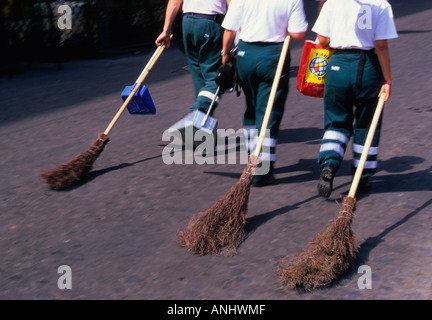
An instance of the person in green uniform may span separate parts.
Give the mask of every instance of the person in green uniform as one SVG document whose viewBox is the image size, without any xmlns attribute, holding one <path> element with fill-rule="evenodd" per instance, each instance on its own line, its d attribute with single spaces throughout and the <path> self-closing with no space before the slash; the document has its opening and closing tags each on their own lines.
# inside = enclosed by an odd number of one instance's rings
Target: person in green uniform
<svg viewBox="0 0 432 320">
<path fill-rule="evenodd" d="M 388 40 L 398 37 L 393 17 L 392 9 L 387 0 L 327 0 L 324 4 L 312 31 L 316 32 L 320 44 L 324 46 L 330 45 L 334 50 L 334 54 L 330 59 L 327 68 L 324 96 L 324 135 L 322 139 L 318 159 L 320 171 L 320 179 L 317 187 L 319 195 L 328 199 L 332 192 L 334 177 L 341 165 L 349 141 L 353 136 L 353 154 L 352 173 L 357 168 L 374 112 L 381 94 L 386 94 L 386 101 L 390 97 L 392 80 Z M 370 177 L 376 172 L 378 163 L 379 144 L 382 122 L 382 116 L 380 118 L 360 180 L 359 190 L 365 187 Z"/>
<path fill-rule="evenodd" d="M 238 80 L 244 92 L 246 103 L 246 108 L 243 119 L 243 125 L 248 151 L 253 152 L 259 135 L 284 40 L 288 33 L 294 40 L 302 41 L 307 31 L 308 24 L 305 18 L 302 0 L 289 0 L 285 1 L 271 0 L 262 1 L 258 0 L 232 0 L 222 25 L 225 30 L 223 40 L 222 63 L 226 63 L 229 58 L 228 54 L 237 37 L 239 41 L 236 56 L 238 75 Z M 264 140 L 260 157 L 263 162 L 262 168 L 269 168 L 268 172 L 256 175 L 253 182 L 253 186 L 265 186 L 277 182 L 273 173 L 276 159 L 276 148 L 280 125 L 283 117 L 289 86 L 290 55 L 288 52 L 275 98 L 267 129 L 271 132 Z"/>
<path fill-rule="evenodd" d="M 218 69 L 221 64 L 221 57 L 220 53 L 222 46 L 222 37 L 223 31 L 221 24 L 230 0 L 210 0 L 206 1 L 198 0 L 169 0 L 166 11 L 164 25 L 162 33 L 158 36 L 155 42 L 159 47 L 164 41 L 169 49 L 170 43 L 170 36 L 173 23 L 181 8 L 183 12 L 182 28 L 184 48 L 193 81 L 195 101 L 189 112 L 196 110 L 207 112 L 212 101 L 216 98 L 216 102 L 210 113 L 212 114 L 216 108 L 219 97 L 223 92 L 219 92 L 218 97 L 215 97 L 217 89 L 216 79 L 218 74 Z"/>
</svg>

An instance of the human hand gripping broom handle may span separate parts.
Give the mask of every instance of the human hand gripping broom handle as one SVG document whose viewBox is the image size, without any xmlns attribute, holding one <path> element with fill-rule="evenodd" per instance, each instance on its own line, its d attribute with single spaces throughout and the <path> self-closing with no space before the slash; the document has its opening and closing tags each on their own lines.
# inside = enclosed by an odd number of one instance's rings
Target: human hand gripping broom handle
<svg viewBox="0 0 432 320">
<path fill-rule="evenodd" d="M 357 189 L 361 176 L 368 154 L 375 132 L 379 119 L 381 115 L 386 95 L 383 93 L 380 97 L 372 121 L 365 143 L 358 166 L 355 173 L 348 195 L 349 197 L 354 198 L 356 193 Z"/>
<path fill-rule="evenodd" d="M 290 41 L 290 37 L 289 35 L 285 38 L 282 49 L 278 63 L 276 72 L 275 76 L 269 97 L 268 103 L 267 104 L 265 113 L 259 137 L 253 156 L 257 159 L 260 155 L 265 135 L 265 132 L 267 128 L 271 113 L 278 86 L 285 60 L 289 45 Z"/>
<path fill-rule="evenodd" d="M 137 80 L 134 88 L 131 92 L 118 111 L 104 132 L 107 136 L 117 121 L 124 110 L 130 102 L 149 73 L 153 67 L 155 63 L 162 53 L 166 46 L 164 41 L 156 50 L 145 67 L 140 75 Z M 171 38 L 173 36 L 171 33 Z"/>
</svg>

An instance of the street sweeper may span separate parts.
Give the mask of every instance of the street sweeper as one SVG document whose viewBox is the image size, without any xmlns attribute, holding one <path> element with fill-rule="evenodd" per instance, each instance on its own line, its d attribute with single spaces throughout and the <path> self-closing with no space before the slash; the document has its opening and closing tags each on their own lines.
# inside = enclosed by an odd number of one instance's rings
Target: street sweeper
<svg viewBox="0 0 432 320">
<path fill-rule="evenodd" d="M 328 198 L 331 194 L 334 177 L 341 165 L 349 140 L 353 137 L 353 151 L 352 174 L 356 170 L 372 118 L 380 95 L 386 92 L 387 100 L 390 95 L 392 80 L 389 49 L 387 41 L 398 37 L 396 30 L 391 5 L 385 0 L 354 1 L 334 0 L 325 3 L 312 30 L 316 33 L 321 45 L 329 45 L 333 50 L 333 55 L 330 59 L 327 67 L 324 100 L 324 127 L 325 131 L 322 140 L 318 160 L 321 173 L 318 185 L 318 193 L 323 197 Z M 360 187 L 365 188 L 368 180 L 376 171 L 382 120 L 381 116 L 376 131 L 360 181 Z"/>
<path fill-rule="evenodd" d="M 225 29 L 223 43 L 222 62 L 226 63 L 229 58 L 228 53 L 237 37 L 239 41 L 236 57 L 238 79 L 246 100 L 246 108 L 243 118 L 243 126 L 248 143 L 249 152 L 252 153 L 256 145 L 257 137 L 254 132 L 259 136 L 277 64 L 285 37 L 288 33 L 292 39 L 300 41 L 304 38 L 308 26 L 303 8 L 303 1 L 298 0 L 284 1 L 240 1 L 232 2 L 222 25 Z M 279 135 L 279 129 L 284 113 L 289 87 L 290 53 L 286 56 L 268 125 L 269 135 L 264 141 L 263 149 L 259 157 L 267 163 L 270 169 L 267 173 L 255 176 L 253 183 L 256 186 L 265 186 L 275 182 L 274 171 L 274 166 L 276 159 L 276 147 Z"/>
<path fill-rule="evenodd" d="M 398 37 L 391 7 L 387 0 L 327 0 L 324 5 L 312 30 L 317 33 L 320 44 L 324 46 L 330 45 L 335 51 L 330 59 L 327 71 L 324 95 L 325 131 L 319 155 L 319 163 L 321 170 L 318 193 L 327 199 L 332 191 L 332 184 L 334 176 L 340 166 L 349 140 L 353 136 L 354 159 L 353 166 L 354 176 L 348 194 L 343 197 L 339 213 L 334 222 L 321 233 L 293 260 L 282 258 L 279 272 L 281 281 L 290 287 L 311 290 L 331 284 L 353 266 L 358 250 L 357 242 L 352 229 L 353 216 L 358 204 L 355 196 L 358 189 L 376 170 L 382 119 L 383 104 L 390 98 L 392 80 L 389 49 L 387 41 Z"/>
<path fill-rule="evenodd" d="M 237 0 L 232 1 L 223 24 L 225 29 L 223 43 L 223 63 L 228 62 L 228 54 L 238 31 L 240 42 L 237 50 L 237 65 L 240 83 L 246 95 L 247 107 L 245 117 L 245 124 L 253 126 L 260 131 L 254 148 L 251 152 L 248 163 L 239 180 L 226 194 L 205 212 L 199 213 L 193 217 L 186 229 L 179 233 L 177 240 L 179 244 L 198 254 L 232 254 L 236 252 L 237 247 L 245 238 L 244 228 L 250 189 L 258 168 L 266 161 L 274 161 L 274 153 L 262 154 L 263 143 L 274 146 L 285 104 L 288 88 L 289 57 L 288 52 L 291 37 L 297 40 L 303 40 L 308 26 L 303 9 L 303 2 L 299 0 L 280 1 L 274 0 L 263 1 L 257 0 Z M 265 139 L 268 126 L 273 134 L 269 139 Z M 267 182 L 272 173 L 270 168 L 264 178 Z M 273 113 L 274 103 L 276 108 Z"/>
<path fill-rule="evenodd" d="M 216 81 L 218 74 L 218 69 L 221 64 L 222 37 L 223 31 L 221 24 L 229 4 L 231 0 L 210 0 L 206 1 L 198 0 L 169 0 L 166 10 L 164 25 L 161 33 L 155 41 L 158 46 L 165 40 L 168 49 L 170 46 L 170 37 L 172 26 L 177 15 L 180 10 L 183 12 L 182 23 L 184 52 L 187 58 L 189 67 L 193 82 L 195 99 L 194 104 L 190 107 L 186 116 L 170 127 L 171 131 L 177 130 L 184 134 L 185 127 L 191 123 L 198 130 L 206 128 L 212 135 L 216 129 L 216 124 L 215 119 L 211 118 L 224 92 L 223 90 L 219 90 Z"/>
</svg>

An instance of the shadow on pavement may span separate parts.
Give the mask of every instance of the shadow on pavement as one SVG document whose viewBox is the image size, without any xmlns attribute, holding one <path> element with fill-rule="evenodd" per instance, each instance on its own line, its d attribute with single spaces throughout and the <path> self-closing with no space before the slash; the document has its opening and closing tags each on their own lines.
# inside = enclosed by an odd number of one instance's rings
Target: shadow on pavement
<svg viewBox="0 0 432 320">
<path fill-rule="evenodd" d="M 56 190 L 56 192 L 65 192 L 78 188 L 95 179 L 100 176 L 110 172 L 133 166 L 137 164 L 155 159 L 160 157 L 163 155 L 157 155 L 159 156 L 155 156 L 139 160 L 134 162 L 126 163 L 122 163 L 118 165 L 109 167 L 102 169 L 91 171 L 88 174 L 85 178 L 75 185 L 69 188 L 62 190 Z"/>
<path fill-rule="evenodd" d="M 432 167 L 427 169 L 405 174 L 398 174 L 376 177 L 371 183 L 373 186 L 371 191 L 366 193 L 358 193 L 356 197 L 358 201 L 368 195 L 383 192 L 397 192 L 420 191 L 432 191 L 432 186 L 430 182 L 432 179 Z M 297 208 L 303 204 L 319 198 L 318 194 L 291 205 L 288 205 L 272 211 L 246 219 L 247 223 L 246 227 L 247 233 L 249 233 L 276 216 L 286 213 Z M 413 156 L 406 156 L 402 157 L 395 157 L 382 162 L 385 171 L 394 170 L 393 172 L 403 172 L 412 169 L 415 164 L 423 163 L 424 159 Z M 288 183 L 303 182 L 308 180 L 317 179 L 316 173 L 313 172 L 297 176 L 279 179 L 279 183 Z M 301 170 L 317 161 L 309 159 L 305 160 L 306 166 L 300 159 L 299 163 L 293 166 L 282 168 L 285 172 Z M 351 185 L 351 182 L 346 182 L 333 188 L 333 195 L 337 190 Z M 431 204 L 432 200 L 430 200 L 414 212 L 416 213 L 407 216 L 410 218 L 418 212 Z M 395 227 L 386 229 L 389 230 L 378 237 L 381 238 L 393 229 L 409 219 L 403 219 Z M 349 191 L 347 191 L 336 199 L 330 198 L 326 201 L 341 201 L 341 197 Z"/>
<path fill-rule="evenodd" d="M 298 202 L 294 204 L 285 206 L 275 210 L 265 213 L 248 218 L 246 218 L 246 222 L 245 230 L 248 235 L 254 231 L 259 227 L 264 224 L 268 221 L 275 217 L 289 212 L 290 211 L 297 209 L 304 204 L 320 198 L 319 194 Z M 344 183 L 333 190 L 337 190 L 344 187 L 350 183 Z"/>
<path fill-rule="evenodd" d="M 401 219 L 395 223 L 386 228 L 383 232 L 374 237 L 370 237 L 363 242 L 359 246 L 359 250 L 354 264 L 351 270 L 341 278 L 336 280 L 331 286 L 336 286 L 344 280 L 352 277 L 356 274 L 359 267 L 368 263 L 370 253 L 383 242 L 385 241 L 385 237 L 394 230 L 402 225 L 431 205 L 432 205 L 432 199 L 429 200 Z"/>
<path fill-rule="evenodd" d="M 303 128 L 281 129 L 279 132 L 278 144 L 294 143 L 303 142 L 315 143 L 320 143 L 322 137 L 324 132 L 323 128 L 312 127 L 310 128 Z M 318 142 L 315 140 L 319 140 Z"/>
</svg>

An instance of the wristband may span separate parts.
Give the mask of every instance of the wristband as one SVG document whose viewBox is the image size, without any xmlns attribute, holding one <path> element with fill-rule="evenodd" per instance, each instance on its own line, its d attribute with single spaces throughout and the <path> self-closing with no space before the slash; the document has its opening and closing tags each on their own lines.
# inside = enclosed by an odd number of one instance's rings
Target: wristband
<svg viewBox="0 0 432 320">
<path fill-rule="evenodd" d="M 221 54 L 222 57 L 228 56 L 228 53 L 225 53 L 222 49 Z"/>
<path fill-rule="evenodd" d="M 387 80 L 389 81 L 384 81 L 384 85 L 385 84 L 391 85 L 392 84 L 392 80 Z"/>
</svg>

